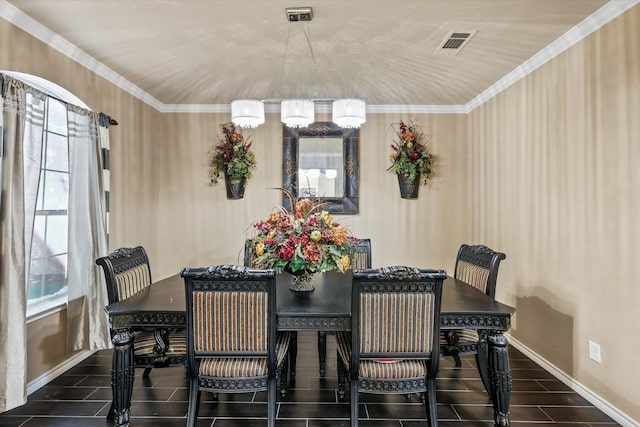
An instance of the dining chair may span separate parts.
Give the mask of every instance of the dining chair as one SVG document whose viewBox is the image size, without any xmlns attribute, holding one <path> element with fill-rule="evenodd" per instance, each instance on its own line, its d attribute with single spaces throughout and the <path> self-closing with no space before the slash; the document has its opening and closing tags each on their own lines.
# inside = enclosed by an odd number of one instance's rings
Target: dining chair
<svg viewBox="0 0 640 427">
<path fill-rule="evenodd" d="M 456 259 L 454 277 L 473 286 L 494 300 L 499 264 L 507 256 L 503 253 L 495 251 L 483 245 L 475 245 L 461 244 Z M 489 380 L 489 375 L 485 362 L 488 356 L 487 337 L 487 330 L 479 331 L 472 329 L 442 331 L 440 336 L 441 348 L 441 354 L 445 356 L 452 356 L 457 367 L 461 366 L 460 355 L 474 354 L 478 362 L 479 372 L 483 382 L 487 387 Z"/>
<path fill-rule="evenodd" d="M 251 251 L 252 239 L 247 239 L 245 240 L 244 247 L 244 266 L 252 268 L 259 268 L 255 265 L 254 261 L 254 257 L 252 249 Z"/>
<path fill-rule="evenodd" d="M 109 305 L 128 298 L 152 284 L 149 258 L 143 246 L 130 247 L 123 247 L 115 250 L 106 256 L 96 259 L 96 264 L 102 268 L 104 275 L 107 291 Z M 134 350 L 134 357 L 133 364 L 135 368 L 144 368 L 143 376 L 148 377 L 152 368 L 158 368 L 170 366 L 184 365 L 186 358 L 186 333 L 184 329 L 155 328 L 151 330 L 143 330 L 135 332 L 133 344 Z"/>
<path fill-rule="evenodd" d="M 286 392 L 286 365 L 290 333 L 276 333 L 276 297 L 275 274 L 273 270 L 261 270 L 233 265 L 221 265 L 205 268 L 183 268 L 181 274 L 185 282 L 187 325 L 187 365 L 189 396 L 187 426 L 194 426 L 197 418 L 201 392 L 222 393 L 241 393 L 267 390 L 268 422 L 269 427 L 275 426 L 276 402 L 276 380 L 280 375 L 283 397 Z"/>
<path fill-rule="evenodd" d="M 377 269 L 355 270 L 353 274 L 351 331 L 336 333 L 338 368 L 338 392 L 340 400 L 345 398 L 345 381 L 350 381 L 351 426 L 358 426 L 359 393 L 391 394 L 406 394 L 419 393 L 426 394 L 426 413 L 430 426 L 437 426 L 436 397 L 436 378 L 439 360 L 439 335 L 442 286 L 447 273 L 443 270 L 430 270 L 399 266 Z"/>
<path fill-rule="evenodd" d="M 368 237 L 364 239 L 356 239 L 356 244 L 354 245 L 355 253 L 354 261 L 351 269 L 369 269 L 372 267 L 371 254 L 371 241 Z M 333 334 L 333 332 L 319 331 L 318 334 L 318 342 L 319 372 L 321 377 L 326 376 L 326 340 L 328 334 Z"/>
</svg>

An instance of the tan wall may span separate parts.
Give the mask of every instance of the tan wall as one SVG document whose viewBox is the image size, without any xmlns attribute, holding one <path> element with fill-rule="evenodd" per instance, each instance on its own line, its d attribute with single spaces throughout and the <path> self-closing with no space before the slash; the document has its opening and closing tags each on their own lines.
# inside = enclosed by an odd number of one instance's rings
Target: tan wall
<svg viewBox="0 0 640 427">
<path fill-rule="evenodd" d="M 44 373 L 56 367 L 62 363 L 70 356 L 66 351 L 66 332 L 67 322 L 66 309 L 38 320 L 31 322 L 27 326 L 27 382 L 34 381 Z"/>
<path fill-rule="evenodd" d="M 468 147 L 471 161 L 472 190 L 469 195 L 471 207 L 471 240 L 485 242 L 508 253 L 500 274 L 497 298 L 517 307 L 513 336 L 566 373 L 635 419 L 640 420 L 639 366 L 636 360 L 640 350 L 637 327 L 640 322 L 639 252 L 640 248 L 640 88 L 640 5 L 621 16 L 470 114 Z M 588 340 L 600 343 L 602 352 L 602 365 L 588 359 Z"/>
<path fill-rule="evenodd" d="M 218 125 L 229 119 L 228 114 L 166 114 L 163 118 L 165 145 L 160 149 L 159 202 L 159 258 L 153 261 L 160 277 L 176 273 L 182 266 L 203 266 L 218 263 L 242 262 L 241 254 L 246 233 L 251 233 L 250 224 L 264 217 L 281 203 L 281 193 L 271 188 L 282 186 L 282 126 L 277 115 L 268 115 L 266 124 L 256 129 L 246 129 L 243 134 L 251 137 L 258 164 L 242 200 L 227 200 L 223 180 L 216 186 L 209 186 L 207 171 L 207 153 L 216 140 Z M 337 216 L 340 222 L 348 226 L 355 236 L 371 237 L 373 265 L 378 266 L 404 263 L 425 267 L 452 268 L 455 255 L 465 233 L 465 211 L 461 208 L 466 180 L 466 154 L 459 151 L 466 136 L 466 118 L 461 115 L 421 115 L 418 120 L 425 131 L 432 136 L 432 148 L 442 159 L 437 177 L 427 187 L 421 187 L 419 200 L 400 199 L 396 176 L 387 172 L 393 134 L 388 131 L 390 124 L 401 119 L 407 120 L 415 117 L 404 115 L 369 115 L 367 122 L 361 129 L 360 214 Z M 319 116 L 316 120 L 330 120 Z"/>
</svg>

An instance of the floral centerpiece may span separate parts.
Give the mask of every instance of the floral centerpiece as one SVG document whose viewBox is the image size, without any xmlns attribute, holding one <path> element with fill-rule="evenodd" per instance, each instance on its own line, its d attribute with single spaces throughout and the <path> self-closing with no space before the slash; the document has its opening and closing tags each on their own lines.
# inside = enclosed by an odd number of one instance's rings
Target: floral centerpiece
<svg viewBox="0 0 640 427">
<path fill-rule="evenodd" d="M 392 164 L 387 170 L 396 174 L 404 176 L 407 180 L 412 182 L 421 181 L 426 184 L 432 172 L 433 155 L 428 151 L 428 141 L 420 127 L 413 121 L 406 123 L 400 120 L 400 123 L 392 125 L 397 138 L 391 145 L 393 152 L 390 158 Z"/>
<path fill-rule="evenodd" d="M 251 142 L 247 139 L 246 141 L 240 130 L 232 123 L 226 123 L 221 125 L 222 131 L 222 135 L 217 135 L 218 142 L 211 151 L 209 165 L 210 166 L 209 173 L 212 184 L 217 184 L 220 174 L 224 174 L 225 179 L 228 185 L 246 187 L 248 181 L 251 177 L 251 171 L 256 167 L 256 162 L 254 154 L 251 150 Z"/>
<path fill-rule="evenodd" d="M 256 234 L 251 240 L 251 249 L 254 265 L 267 269 L 274 269 L 276 273 L 289 272 L 303 281 L 310 279 L 316 272 L 337 271 L 344 272 L 350 268 L 354 258 L 354 238 L 349 236 L 348 229 L 334 221 L 331 214 L 321 209 L 322 204 L 318 204 L 309 199 L 301 199 L 297 201 L 291 198 L 295 210 L 292 214 L 283 208 L 279 208 L 270 213 L 266 219 L 258 221 L 253 224 Z M 294 289 L 296 290 L 313 290 L 312 289 Z"/>
</svg>

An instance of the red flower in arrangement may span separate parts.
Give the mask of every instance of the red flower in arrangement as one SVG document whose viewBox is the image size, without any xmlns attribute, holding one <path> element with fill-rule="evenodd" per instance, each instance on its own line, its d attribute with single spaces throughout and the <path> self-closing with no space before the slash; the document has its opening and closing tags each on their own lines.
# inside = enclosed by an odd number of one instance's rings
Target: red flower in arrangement
<svg viewBox="0 0 640 427">
<path fill-rule="evenodd" d="M 432 172 L 432 167 L 433 157 L 429 152 L 427 148 L 428 142 L 423 132 L 417 124 L 413 121 L 406 123 L 403 121 L 392 126 L 398 140 L 395 141 L 390 145 L 394 152 L 390 157 L 391 165 L 387 170 L 397 174 L 403 174 L 412 180 L 420 176 L 421 180 L 426 183 Z"/>
<path fill-rule="evenodd" d="M 295 274 L 309 274 L 334 270 L 343 272 L 350 268 L 354 257 L 354 247 L 355 239 L 349 236 L 348 230 L 333 220 L 332 216 L 326 211 L 321 210 L 323 204 L 317 204 L 308 199 L 302 199 L 291 204 L 296 207 L 294 213 L 289 213 L 283 208 L 279 208 L 269 214 L 265 220 L 256 221 L 253 226 L 256 233 L 251 240 L 251 249 L 255 265 L 267 269 L 274 269 L 278 273 L 285 271 Z"/>
<path fill-rule="evenodd" d="M 217 135 L 218 144 L 213 147 L 210 154 L 209 167 L 210 165 L 209 173 L 212 184 L 217 184 L 221 173 L 225 175 L 225 179 L 229 179 L 231 184 L 239 184 L 244 177 L 246 184 L 251 177 L 251 170 L 255 168 L 256 164 L 255 156 L 251 150 L 251 142 L 245 141 L 244 137 L 239 129 L 232 123 L 226 123 L 222 125 L 222 136 Z"/>
</svg>

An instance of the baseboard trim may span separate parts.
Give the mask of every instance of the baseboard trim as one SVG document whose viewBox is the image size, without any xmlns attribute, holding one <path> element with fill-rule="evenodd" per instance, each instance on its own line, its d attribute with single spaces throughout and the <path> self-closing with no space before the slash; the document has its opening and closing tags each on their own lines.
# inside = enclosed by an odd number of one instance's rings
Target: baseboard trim
<svg viewBox="0 0 640 427">
<path fill-rule="evenodd" d="M 84 350 L 75 354 L 56 367 L 46 372 L 27 384 L 27 396 L 38 390 L 52 381 L 56 378 L 94 354 L 94 351 Z"/>
<path fill-rule="evenodd" d="M 586 399 L 599 409 L 612 418 L 624 427 L 640 427 L 640 423 L 621 411 L 606 400 L 582 384 L 571 377 L 544 358 L 510 335 L 506 334 L 511 345 L 520 351 L 578 394 Z"/>
</svg>

